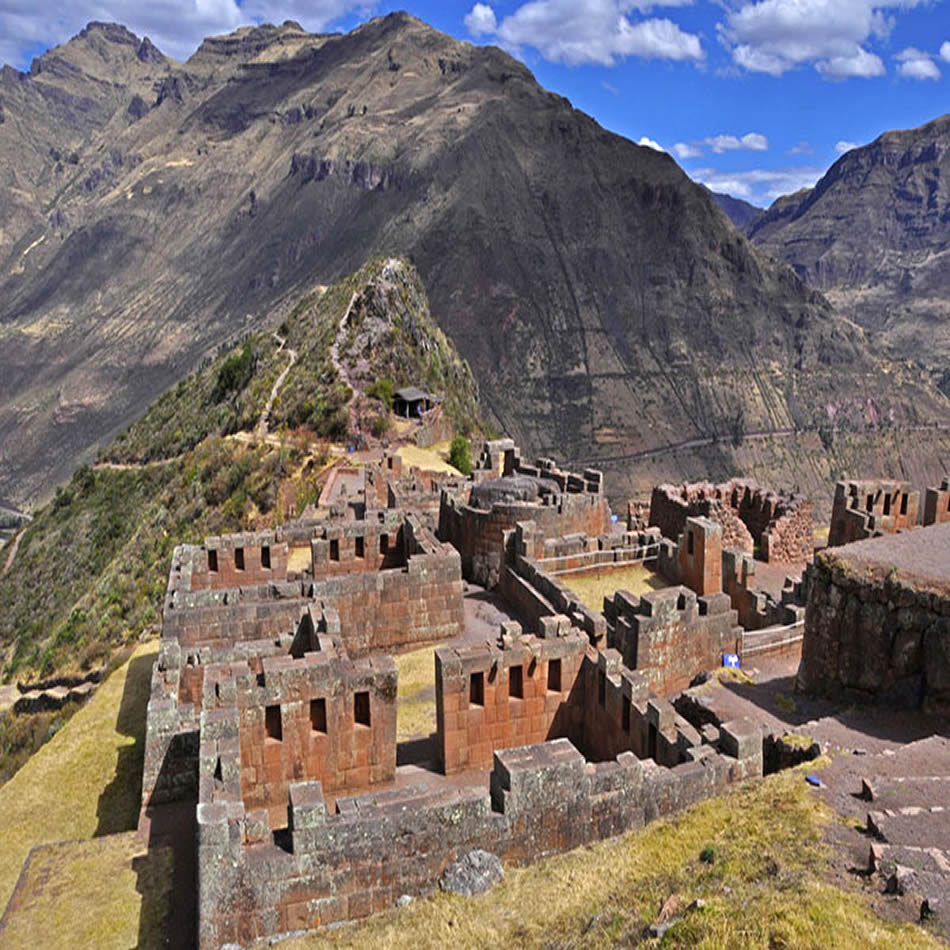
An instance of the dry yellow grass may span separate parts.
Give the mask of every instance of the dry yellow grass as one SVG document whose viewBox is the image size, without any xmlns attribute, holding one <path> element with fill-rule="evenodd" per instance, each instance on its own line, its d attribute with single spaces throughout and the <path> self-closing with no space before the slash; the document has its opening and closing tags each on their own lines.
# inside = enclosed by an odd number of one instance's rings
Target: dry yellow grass
<svg viewBox="0 0 950 950">
<path fill-rule="evenodd" d="M 435 731 L 436 720 L 434 694 L 435 647 L 428 647 L 395 657 L 398 673 L 397 712 L 397 742 L 424 737 Z"/>
<path fill-rule="evenodd" d="M 453 474 L 460 474 L 447 460 L 449 443 L 439 443 L 427 449 L 423 449 L 416 446 L 407 445 L 400 447 L 397 453 L 405 468 L 414 467 L 427 471 L 442 472 Z"/>
<path fill-rule="evenodd" d="M 36 845 L 91 838 L 95 835 L 134 828 L 138 814 L 141 783 L 141 752 L 144 742 L 145 710 L 149 691 L 151 665 L 157 650 L 157 641 L 139 647 L 130 660 L 108 678 L 89 702 L 0 789 L 0 907 L 6 906 L 28 853 Z"/>
<path fill-rule="evenodd" d="M 598 612 L 602 612 L 604 597 L 611 597 L 619 590 L 625 590 L 639 597 L 648 591 L 660 589 L 670 586 L 668 581 L 642 565 L 632 565 L 621 567 L 608 567 L 591 573 L 559 575 L 559 580 L 577 594 L 583 604 L 589 608 Z"/>
<path fill-rule="evenodd" d="M 24 874 L 17 911 L 10 915 L 2 936 L 2 945 L 9 950 L 31 950 L 40 946 L 48 950 L 70 950 L 76 947 L 118 948 L 164 946 L 160 932 L 167 906 L 167 891 L 172 874 L 171 848 L 153 848 L 146 857 L 134 831 L 90 840 L 42 846 L 34 851 Z"/>
<path fill-rule="evenodd" d="M 832 814 L 804 784 L 801 770 L 790 770 L 699 804 L 672 819 L 655 823 L 644 830 L 546 860 L 528 868 L 507 870 L 505 880 L 486 897 L 468 900 L 442 893 L 353 927 L 288 941 L 286 950 L 311 950 L 318 947 L 430 948 L 535 947 L 603 947 L 637 943 L 667 897 L 678 893 L 683 909 L 698 897 L 706 906 L 685 915 L 666 933 L 662 947 L 767 947 L 863 950 L 869 946 L 936 949 L 941 943 L 913 925 L 897 926 L 878 919 L 859 892 L 842 890 L 825 881 L 825 850 L 821 833 Z M 699 861 L 699 854 L 711 846 L 712 863 Z M 661 941 L 645 940 L 643 946 L 657 946 Z"/>
</svg>

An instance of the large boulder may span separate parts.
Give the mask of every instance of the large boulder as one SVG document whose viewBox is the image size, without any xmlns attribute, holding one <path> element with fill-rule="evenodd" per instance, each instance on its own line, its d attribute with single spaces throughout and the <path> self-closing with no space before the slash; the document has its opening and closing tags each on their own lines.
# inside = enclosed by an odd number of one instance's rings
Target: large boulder
<svg viewBox="0 0 950 950">
<path fill-rule="evenodd" d="M 470 897 L 487 892 L 504 877 L 503 867 L 498 857 L 481 849 L 477 849 L 470 852 L 457 860 L 446 869 L 440 881 L 440 887 L 444 891 Z"/>
</svg>

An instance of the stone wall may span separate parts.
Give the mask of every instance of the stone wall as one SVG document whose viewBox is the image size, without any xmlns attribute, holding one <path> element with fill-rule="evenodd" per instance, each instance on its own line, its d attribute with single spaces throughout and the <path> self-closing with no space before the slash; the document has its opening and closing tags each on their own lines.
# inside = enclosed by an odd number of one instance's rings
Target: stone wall
<svg viewBox="0 0 950 950">
<path fill-rule="evenodd" d="M 776 600 L 769 592 L 756 587 L 755 579 L 756 562 L 750 557 L 738 551 L 724 550 L 722 554 L 722 589 L 729 596 L 732 607 L 737 611 L 739 624 L 747 631 L 761 629 L 768 626 L 796 623 L 804 618 L 805 595 L 802 582 L 786 578 L 780 599 Z"/>
<path fill-rule="evenodd" d="M 926 489 L 923 517 L 923 524 L 926 526 L 950 521 L 950 476 L 945 476 L 939 487 L 931 487 Z"/>
<path fill-rule="evenodd" d="M 937 525 L 895 538 L 872 539 L 821 553 L 808 570 L 805 634 L 798 680 L 801 689 L 825 695 L 841 695 L 859 702 L 875 701 L 899 706 L 920 707 L 944 714 L 950 713 L 950 525 Z M 930 550 L 937 571 L 925 574 L 920 566 L 923 555 Z M 891 546 L 900 539 L 900 547 Z"/>
<path fill-rule="evenodd" d="M 496 646 L 489 644 L 442 648 L 436 651 L 436 709 L 438 760 L 446 774 L 475 769 L 490 770 L 494 752 L 500 749 L 540 743 L 552 738 L 565 737 L 580 745 L 583 733 L 583 703 L 578 698 L 578 681 L 588 643 L 587 637 L 575 628 L 560 629 L 552 639 L 522 635 L 518 624 L 506 624 L 507 642 Z"/>
<path fill-rule="evenodd" d="M 321 603 L 338 611 L 345 648 L 351 657 L 430 644 L 459 635 L 464 627 L 461 564 L 457 551 L 439 542 L 417 517 L 399 515 L 395 560 L 405 566 L 343 573 L 329 572 L 312 580 L 275 582 L 224 590 L 195 587 L 195 566 L 205 560 L 208 548 L 185 545 L 175 549 L 163 619 L 163 631 L 186 649 L 203 644 L 220 647 L 239 641 L 258 640 L 294 632 L 302 609 L 309 603 Z M 332 538 L 314 538 L 314 564 L 320 564 Z M 371 527 L 397 530 L 397 522 L 385 521 Z M 318 529 L 335 532 L 344 523 Z M 355 522 L 364 531 L 370 530 L 366 522 Z M 349 535 L 347 543 L 352 545 L 355 535 Z"/>
<path fill-rule="evenodd" d="M 860 481 L 840 481 L 836 483 L 828 542 L 828 547 L 834 547 L 882 534 L 892 534 L 915 527 L 917 523 L 920 498 L 919 492 L 912 491 L 909 483 L 900 481 L 864 480 Z"/>
<path fill-rule="evenodd" d="M 682 585 L 645 593 L 640 599 L 621 590 L 605 605 L 608 630 L 607 643 L 621 653 L 624 665 L 643 674 L 654 691 L 664 697 L 684 688 L 698 672 L 720 667 L 724 652 L 736 652 L 742 631 L 737 625 L 737 612 L 731 609 L 728 596 L 721 594 L 697 598 L 696 594 Z"/>
<path fill-rule="evenodd" d="M 653 488 L 650 507 L 650 525 L 659 527 L 666 538 L 676 542 L 684 530 L 688 517 L 702 516 L 719 523 L 722 529 L 722 546 L 752 554 L 757 544 L 762 560 L 788 563 L 804 561 L 811 557 L 813 550 L 811 502 L 801 496 L 779 493 L 763 488 L 751 479 L 733 479 L 718 485 L 706 482 L 675 486 L 667 484 Z"/>
<path fill-rule="evenodd" d="M 745 720 L 722 726 L 720 743 L 724 751 L 698 750 L 697 759 L 667 770 L 626 753 L 609 762 L 589 764 L 567 739 L 496 752 L 488 787 L 399 788 L 337 801 L 338 814 L 329 814 L 319 782 L 290 785 L 289 851 L 260 838 L 260 823 L 238 801 L 202 801 L 198 807 L 199 949 L 210 950 L 230 942 L 248 943 L 260 937 L 360 918 L 393 906 L 401 894 L 418 895 L 429 891 L 447 865 L 474 848 L 486 848 L 508 863 L 521 863 L 634 829 L 659 816 L 671 814 L 726 787 L 732 781 L 762 773 L 761 733 Z"/>
</svg>

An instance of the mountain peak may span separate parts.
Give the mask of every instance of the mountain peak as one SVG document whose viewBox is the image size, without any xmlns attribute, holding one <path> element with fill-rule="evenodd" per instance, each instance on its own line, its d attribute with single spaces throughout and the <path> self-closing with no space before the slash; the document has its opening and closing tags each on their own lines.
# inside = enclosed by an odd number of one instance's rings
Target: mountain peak
<svg viewBox="0 0 950 950">
<path fill-rule="evenodd" d="M 139 38 L 124 26 L 113 22 L 90 21 L 86 26 L 74 39 L 85 38 L 96 35 L 102 37 L 110 42 L 138 47 L 140 42 Z"/>
</svg>

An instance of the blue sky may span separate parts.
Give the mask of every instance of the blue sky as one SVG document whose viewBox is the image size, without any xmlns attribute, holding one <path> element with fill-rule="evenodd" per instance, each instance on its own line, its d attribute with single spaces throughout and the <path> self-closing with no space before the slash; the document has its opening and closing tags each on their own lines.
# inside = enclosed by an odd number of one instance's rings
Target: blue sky
<svg viewBox="0 0 950 950">
<path fill-rule="evenodd" d="M 169 0 L 144 4 L 137 0 L 0 0 L 0 60 L 24 68 L 39 51 L 69 38 L 91 19 L 113 19 L 150 38 L 168 54 L 184 60 L 204 35 L 228 31 L 243 23 L 295 19 L 311 30 L 348 29 L 368 17 L 403 8 L 459 39 L 499 44 L 525 61 L 543 85 L 565 96 L 606 127 L 639 142 L 647 140 L 670 151 L 689 174 L 717 189 L 765 206 L 777 196 L 813 183 L 849 144 L 865 144 L 887 129 L 913 127 L 950 110 L 950 0 L 541 0 L 501 0 L 491 3 L 415 0 L 395 4 L 350 0 Z"/>
</svg>

